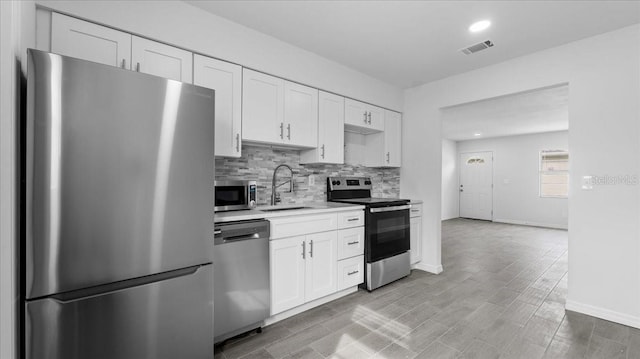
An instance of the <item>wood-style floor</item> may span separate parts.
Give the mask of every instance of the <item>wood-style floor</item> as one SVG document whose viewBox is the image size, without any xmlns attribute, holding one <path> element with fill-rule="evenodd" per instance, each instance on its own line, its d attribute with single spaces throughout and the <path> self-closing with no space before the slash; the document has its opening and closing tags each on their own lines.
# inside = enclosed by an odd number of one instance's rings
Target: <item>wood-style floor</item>
<svg viewBox="0 0 640 359">
<path fill-rule="evenodd" d="M 262 333 L 232 341 L 216 349 L 215 358 L 387 358 L 514 358 L 525 359 L 548 358 L 610 358 L 633 359 L 640 358 L 640 330 L 565 310 L 564 305 L 567 289 L 567 231 L 459 219 L 442 222 L 442 259 L 445 270 L 440 276 L 414 270 L 411 276 L 369 293 L 363 290 L 265 328 Z"/>
</svg>

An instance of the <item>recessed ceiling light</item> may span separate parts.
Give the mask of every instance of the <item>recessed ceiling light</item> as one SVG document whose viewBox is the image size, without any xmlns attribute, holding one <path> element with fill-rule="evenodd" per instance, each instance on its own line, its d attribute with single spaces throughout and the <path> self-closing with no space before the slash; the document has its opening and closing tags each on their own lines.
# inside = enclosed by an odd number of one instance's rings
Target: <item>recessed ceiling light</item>
<svg viewBox="0 0 640 359">
<path fill-rule="evenodd" d="M 481 133 L 477 132 L 478 133 L 474 133 L 474 136 L 477 137 L 481 136 Z"/>
<path fill-rule="evenodd" d="M 469 28 L 469 31 L 474 33 L 482 31 L 490 27 L 491 23 L 489 20 L 484 20 L 473 23 Z"/>
</svg>

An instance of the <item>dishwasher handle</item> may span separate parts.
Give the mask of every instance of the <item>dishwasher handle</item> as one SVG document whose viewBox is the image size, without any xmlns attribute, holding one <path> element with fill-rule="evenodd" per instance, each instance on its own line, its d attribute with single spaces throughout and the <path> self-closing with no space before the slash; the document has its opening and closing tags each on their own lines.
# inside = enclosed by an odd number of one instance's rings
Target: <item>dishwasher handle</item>
<svg viewBox="0 0 640 359">
<path fill-rule="evenodd" d="M 260 237 L 261 236 L 257 233 L 253 233 L 255 234 L 246 235 L 234 236 L 230 237 L 226 237 L 218 238 L 224 243 L 235 242 L 239 241 L 255 239 L 259 239 Z M 216 242 L 218 242 L 217 239 Z"/>
</svg>

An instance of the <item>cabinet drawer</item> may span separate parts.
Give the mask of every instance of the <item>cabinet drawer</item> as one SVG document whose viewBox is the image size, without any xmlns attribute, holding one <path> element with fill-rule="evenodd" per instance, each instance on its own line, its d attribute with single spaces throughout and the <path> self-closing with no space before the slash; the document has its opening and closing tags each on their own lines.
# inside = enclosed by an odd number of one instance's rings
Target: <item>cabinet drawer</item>
<svg viewBox="0 0 640 359">
<path fill-rule="evenodd" d="M 329 231 L 337 229 L 337 217 L 336 213 L 331 213 L 329 214 L 305 215 L 269 219 L 271 235 L 270 239 L 274 239 L 308 234 Z"/>
<path fill-rule="evenodd" d="M 340 260 L 364 254 L 364 227 L 354 227 L 356 228 L 343 229 L 338 231 L 338 260 Z"/>
<path fill-rule="evenodd" d="M 338 290 L 342 290 L 350 287 L 358 285 L 364 282 L 364 255 L 338 261 L 338 278 L 337 282 Z"/>
<path fill-rule="evenodd" d="M 357 211 L 341 212 L 337 213 L 338 219 L 338 229 L 348 228 L 360 226 L 364 225 L 364 210 L 355 210 Z"/>
<path fill-rule="evenodd" d="M 422 204 L 411 204 L 410 215 L 410 217 L 415 217 L 422 216 Z"/>
</svg>

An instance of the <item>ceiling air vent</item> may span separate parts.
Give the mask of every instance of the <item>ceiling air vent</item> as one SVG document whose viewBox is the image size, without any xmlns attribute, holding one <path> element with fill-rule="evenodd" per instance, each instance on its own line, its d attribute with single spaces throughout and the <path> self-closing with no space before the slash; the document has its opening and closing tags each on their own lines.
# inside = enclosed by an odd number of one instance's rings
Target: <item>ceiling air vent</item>
<svg viewBox="0 0 640 359">
<path fill-rule="evenodd" d="M 476 44 L 470 46 L 466 48 L 461 49 L 460 51 L 467 55 L 469 55 L 480 51 L 494 46 L 493 42 L 489 40 L 486 40 L 486 41 Z"/>
</svg>

